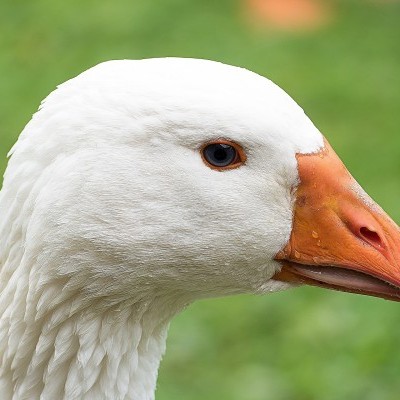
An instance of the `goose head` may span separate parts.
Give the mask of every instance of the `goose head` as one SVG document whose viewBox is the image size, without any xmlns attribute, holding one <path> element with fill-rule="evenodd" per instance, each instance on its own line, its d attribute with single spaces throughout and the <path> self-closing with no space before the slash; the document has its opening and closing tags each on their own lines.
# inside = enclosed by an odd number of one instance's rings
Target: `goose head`
<svg viewBox="0 0 400 400">
<path fill-rule="evenodd" d="M 127 307 L 157 298 L 159 318 L 167 319 L 183 305 L 199 298 L 244 293 L 264 293 L 285 289 L 302 283 L 400 300 L 400 235 L 398 227 L 365 193 L 347 171 L 326 140 L 301 109 L 285 92 L 267 79 L 247 70 L 210 61 L 172 58 L 135 61 L 112 61 L 101 64 L 64 83 L 48 96 L 27 126 L 12 150 L 0 198 L 1 219 L 0 224 L 3 273 L 26 277 L 26 303 L 44 318 L 46 312 L 64 302 L 100 305 L 99 313 L 112 306 Z"/>
</svg>

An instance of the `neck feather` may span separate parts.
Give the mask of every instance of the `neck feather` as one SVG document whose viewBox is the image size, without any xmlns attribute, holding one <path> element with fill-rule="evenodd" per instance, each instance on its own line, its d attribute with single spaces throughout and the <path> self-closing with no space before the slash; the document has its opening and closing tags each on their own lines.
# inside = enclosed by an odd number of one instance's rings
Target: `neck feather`
<svg viewBox="0 0 400 400">
<path fill-rule="evenodd" d="M 153 399 L 159 363 L 164 352 L 169 319 L 181 308 L 176 304 L 166 308 L 165 299 L 144 299 L 140 302 L 133 304 L 129 302 L 117 304 L 105 309 L 104 304 L 88 304 L 79 296 L 56 305 L 53 309 L 43 312 L 32 313 L 32 309 L 21 301 L 22 297 L 10 303 L 2 310 L 0 337 L 2 359 L 1 363 L 0 398 L 5 400 L 12 399 L 91 399 L 95 398 L 145 400 Z M 55 293 L 55 288 L 47 288 L 50 292 L 48 296 Z M 82 305 L 74 310 L 76 303 Z M 40 305 L 40 299 L 36 306 Z"/>
<path fill-rule="evenodd" d="M 153 400 L 159 362 L 164 352 L 169 321 L 188 302 L 176 293 L 167 294 L 142 282 L 114 298 L 99 291 L 84 292 L 80 283 L 89 281 L 88 277 L 57 275 L 49 276 L 50 269 L 38 258 L 43 254 L 50 263 L 55 250 L 46 248 L 31 249 L 27 234 L 35 199 L 35 191 L 26 175 L 28 169 L 8 169 L 0 196 L 0 313 L 0 400 L 102 399 Z M 41 235 L 35 233 L 34 237 L 39 244 Z M 106 279 L 103 284 L 105 290 L 110 281 Z M 27 183 L 18 185 L 11 183 L 19 181 Z M 75 263 L 66 256 L 66 262 Z"/>
</svg>

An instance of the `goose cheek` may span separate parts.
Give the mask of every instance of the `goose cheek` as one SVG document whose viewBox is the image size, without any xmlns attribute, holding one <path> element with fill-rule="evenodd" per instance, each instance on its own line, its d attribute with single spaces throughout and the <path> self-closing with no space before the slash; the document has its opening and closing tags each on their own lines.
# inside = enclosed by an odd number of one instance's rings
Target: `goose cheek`
<svg viewBox="0 0 400 400">
<path fill-rule="evenodd" d="M 276 256 L 276 260 L 280 261 L 282 265 L 281 271 L 275 275 L 274 279 L 287 282 L 306 284 L 400 301 L 400 229 L 381 208 L 364 192 L 345 167 L 326 140 L 325 147 L 320 153 L 305 155 L 297 155 L 300 183 L 297 189 L 292 231 L 289 242 Z"/>
</svg>

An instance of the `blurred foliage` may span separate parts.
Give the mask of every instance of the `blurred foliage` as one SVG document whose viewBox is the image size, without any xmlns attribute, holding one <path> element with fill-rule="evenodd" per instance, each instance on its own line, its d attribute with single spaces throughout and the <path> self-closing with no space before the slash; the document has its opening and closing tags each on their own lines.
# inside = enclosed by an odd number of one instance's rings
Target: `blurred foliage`
<svg viewBox="0 0 400 400">
<path fill-rule="evenodd" d="M 240 3 L 228 0 L 120 0 L 114 1 L 74 0 L 59 2 L 50 0 L 20 1 L 2 0 L 0 11 L 0 172 L 6 167 L 6 153 L 42 99 L 59 83 L 97 63 L 109 59 L 173 56 L 208 58 L 246 67 L 270 78 L 288 91 L 303 107 L 327 138 L 365 189 L 400 223 L 400 112 L 400 6 L 397 2 L 331 0 L 334 13 L 331 23 L 321 30 L 299 33 L 279 32 L 252 26 L 245 17 Z M 273 400 L 336 400 L 340 399 L 397 400 L 400 395 L 400 354 L 399 350 L 400 312 L 397 304 L 376 299 L 307 288 L 261 297 L 243 296 L 199 302 L 177 317 L 172 323 L 166 356 L 161 366 L 157 400 L 187 399 Z"/>
</svg>

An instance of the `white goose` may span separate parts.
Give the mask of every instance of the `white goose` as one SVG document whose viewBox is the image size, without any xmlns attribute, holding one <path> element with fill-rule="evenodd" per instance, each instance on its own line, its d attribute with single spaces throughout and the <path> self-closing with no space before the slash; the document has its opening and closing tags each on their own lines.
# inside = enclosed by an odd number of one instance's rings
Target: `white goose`
<svg viewBox="0 0 400 400">
<path fill-rule="evenodd" d="M 64 84 L 50 94 L 24 130 L 11 153 L 0 197 L 0 295 L 1 399 L 122 399 L 153 400 L 159 363 L 163 353 L 170 319 L 189 303 L 200 298 L 232 294 L 273 292 L 303 283 L 400 300 L 400 235 L 398 227 L 359 187 L 321 135 L 299 107 L 288 95 L 268 80 L 249 71 L 209 61 L 186 59 L 156 59 L 137 61 L 112 61 L 96 66 Z"/>
</svg>

